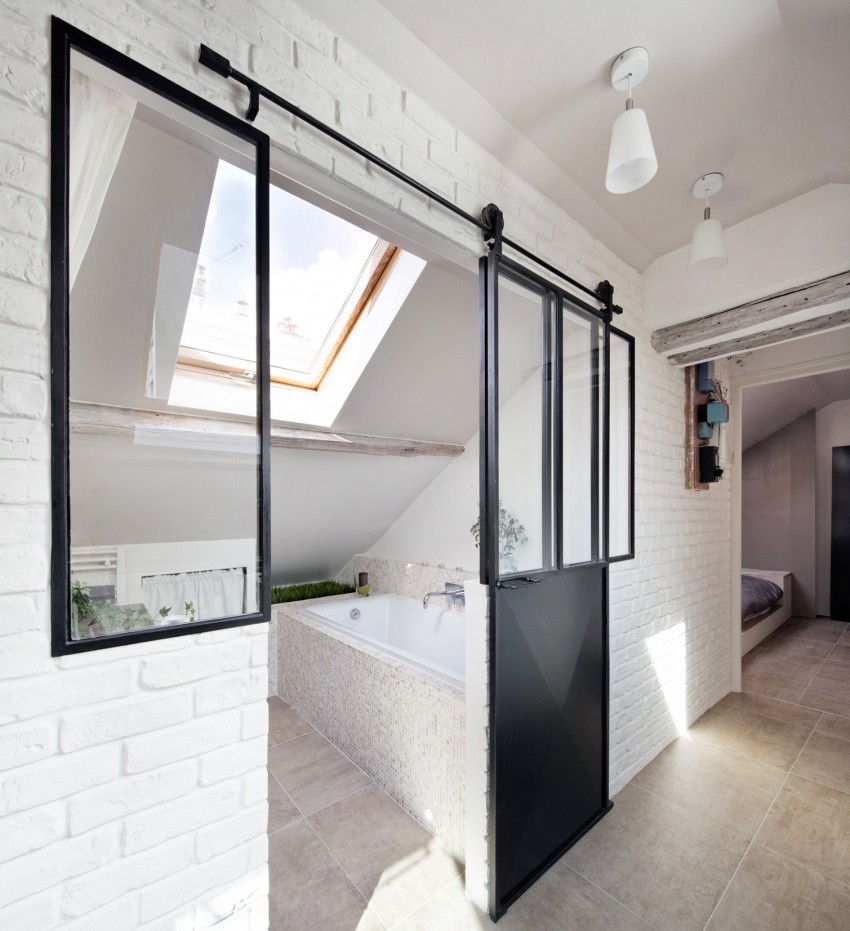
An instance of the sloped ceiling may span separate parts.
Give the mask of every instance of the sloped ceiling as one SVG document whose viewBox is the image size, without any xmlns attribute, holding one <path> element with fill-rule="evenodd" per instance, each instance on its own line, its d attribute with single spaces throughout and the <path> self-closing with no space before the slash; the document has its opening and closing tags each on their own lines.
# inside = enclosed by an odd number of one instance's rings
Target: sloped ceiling
<svg viewBox="0 0 850 931">
<path fill-rule="evenodd" d="M 850 5 L 844 0 L 717 0 L 709 4 L 674 3 L 669 0 L 596 0 L 592 3 L 554 3 L 549 0 L 466 2 L 451 0 L 363 0 L 353 5 L 333 0 L 300 0 L 300 5 L 339 32 L 503 162 L 531 181 L 629 263 L 642 270 L 654 259 L 688 243 L 702 209 L 690 194 L 694 179 L 709 171 L 723 171 L 727 183 L 714 202 L 714 214 L 729 226 L 828 182 L 850 182 L 850 54 Z M 650 52 L 650 73 L 635 91 L 636 105 L 647 111 L 660 166 L 656 177 L 640 191 L 619 197 L 604 190 L 604 176 L 611 125 L 623 108 L 625 95 L 614 91 L 609 84 L 610 62 L 622 51 L 639 44 Z"/>
<path fill-rule="evenodd" d="M 742 435 L 742 449 L 745 450 L 786 426 L 810 410 L 818 410 L 836 401 L 850 399 L 850 370 L 838 371 L 745 388 L 743 392 Z"/>
<path fill-rule="evenodd" d="M 478 281 L 470 274 L 429 264 L 425 270 L 358 381 L 333 426 L 333 430 L 465 444 L 478 428 Z M 272 456 L 272 577 L 275 582 L 301 581 L 335 575 L 353 554 L 367 551 L 452 459 L 425 457 L 405 458 L 275 449 Z"/>
</svg>

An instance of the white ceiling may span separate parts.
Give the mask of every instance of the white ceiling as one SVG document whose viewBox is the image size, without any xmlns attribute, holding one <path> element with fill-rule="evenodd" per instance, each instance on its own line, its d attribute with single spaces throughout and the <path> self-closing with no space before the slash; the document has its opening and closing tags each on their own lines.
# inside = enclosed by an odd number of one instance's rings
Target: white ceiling
<svg viewBox="0 0 850 931">
<path fill-rule="evenodd" d="M 626 260 L 642 270 L 655 258 L 687 243 L 702 210 L 690 193 L 695 178 L 709 171 L 723 171 L 727 183 L 714 202 L 714 213 L 727 227 L 831 181 L 850 182 L 850 5 L 847 0 L 718 0 L 706 5 L 666 0 L 572 2 L 496 0 L 361 0 L 357 5 L 335 0 L 302 0 L 301 5 L 336 30 L 510 167 L 526 176 Z M 619 52 L 634 45 L 644 45 L 650 52 L 650 74 L 635 91 L 635 103 L 647 112 L 660 165 L 657 175 L 645 188 L 628 195 L 611 195 L 603 187 L 610 127 L 624 106 L 625 96 L 609 87 L 609 65 Z"/>
<path fill-rule="evenodd" d="M 809 411 L 818 410 L 836 401 L 850 399 L 850 369 L 744 388 L 742 403 L 742 449 L 746 450 Z"/>
</svg>

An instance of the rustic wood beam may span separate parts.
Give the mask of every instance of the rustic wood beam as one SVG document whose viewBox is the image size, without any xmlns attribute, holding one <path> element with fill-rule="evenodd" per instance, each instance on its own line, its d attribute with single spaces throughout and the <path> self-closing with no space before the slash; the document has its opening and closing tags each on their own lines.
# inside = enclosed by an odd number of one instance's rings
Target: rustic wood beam
<svg viewBox="0 0 850 931">
<path fill-rule="evenodd" d="M 844 326 L 850 325 L 850 309 L 846 309 L 782 327 L 753 334 L 668 356 L 668 361 L 677 366 L 689 366 L 710 360 L 739 354 L 760 348 L 784 342 L 795 338 L 812 335 Z"/>
<path fill-rule="evenodd" d="M 140 427 L 151 437 L 156 431 L 166 437 L 171 433 L 174 438 L 204 440 L 235 440 L 255 437 L 253 423 L 192 415 L 113 407 L 83 402 L 70 402 L 70 427 L 73 432 L 79 434 L 133 437 Z M 371 455 L 408 457 L 421 456 L 456 457 L 464 451 L 464 446 L 452 444 L 391 437 L 338 433 L 273 424 L 271 428 L 271 447 L 278 448 L 343 452 Z"/>
<path fill-rule="evenodd" d="M 773 320 L 804 309 L 830 304 L 850 297 L 850 270 L 787 290 L 691 321 L 666 327 L 653 332 L 651 339 L 652 347 L 659 353 L 668 355 L 674 351 L 689 346 L 698 341 L 713 339 Z"/>
</svg>

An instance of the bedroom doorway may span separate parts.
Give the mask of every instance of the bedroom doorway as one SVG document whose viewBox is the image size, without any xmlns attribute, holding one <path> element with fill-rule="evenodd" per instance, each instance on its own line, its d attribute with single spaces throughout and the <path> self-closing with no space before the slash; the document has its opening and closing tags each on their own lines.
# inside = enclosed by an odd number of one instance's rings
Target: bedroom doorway
<svg viewBox="0 0 850 931">
<path fill-rule="evenodd" d="M 816 619 L 821 627 L 830 617 L 832 470 L 832 448 L 850 443 L 850 355 L 770 367 L 770 349 L 747 360 L 731 380 L 731 402 L 736 413 L 733 440 L 736 457 L 732 478 L 732 670 L 732 690 L 748 690 L 742 678 L 742 658 L 792 618 Z M 750 621 L 743 621 L 741 569 L 758 570 L 750 574 L 775 582 L 783 592 L 778 603 Z M 758 692 L 787 700 L 792 696 L 779 685 L 758 681 Z"/>
</svg>

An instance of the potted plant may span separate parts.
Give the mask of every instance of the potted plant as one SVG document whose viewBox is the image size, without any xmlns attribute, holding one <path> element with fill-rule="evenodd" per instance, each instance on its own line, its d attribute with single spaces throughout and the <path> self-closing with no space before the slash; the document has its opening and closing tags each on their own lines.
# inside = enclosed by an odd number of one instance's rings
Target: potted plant
<svg viewBox="0 0 850 931">
<path fill-rule="evenodd" d="M 499 555 L 500 569 L 510 572 L 515 569 L 513 557 L 517 548 L 528 542 L 528 537 L 522 523 L 503 507 L 503 501 L 499 500 Z M 480 544 L 480 516 L 470 528 L 477 549 Z"/>
</svg>

